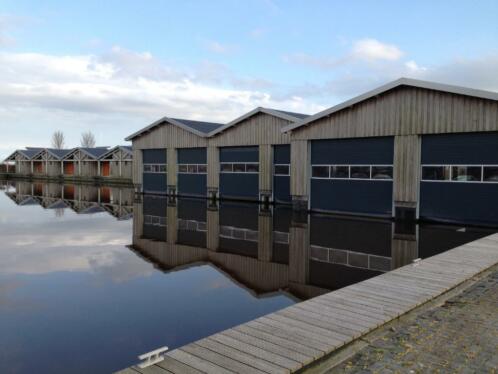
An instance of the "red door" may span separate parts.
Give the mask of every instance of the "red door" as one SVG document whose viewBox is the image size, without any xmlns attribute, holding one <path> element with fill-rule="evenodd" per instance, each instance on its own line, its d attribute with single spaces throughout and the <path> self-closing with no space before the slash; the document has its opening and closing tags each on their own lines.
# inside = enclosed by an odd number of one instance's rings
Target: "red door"
<svg viewBox="0 0 498 374">
<path fill-rule="evenodd" d="M 109 161 L 105 161 L 101 163 L 102 175 L 103 176 L 109 176 L 110 174 L 110 163 Z"/>
<path fill-rule="evenodd" d="M 74 175 L 74 163 L 72 162 L 64 162 L 64 175 Z"/>
</svg>

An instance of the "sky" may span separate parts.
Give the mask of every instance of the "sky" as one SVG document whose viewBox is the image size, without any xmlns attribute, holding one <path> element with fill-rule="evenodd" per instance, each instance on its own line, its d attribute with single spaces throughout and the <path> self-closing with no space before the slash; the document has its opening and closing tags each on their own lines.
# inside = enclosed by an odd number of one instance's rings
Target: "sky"
<svg viewBox="0 0 498 374">
<path fill-rule="evenodd" d="M 498 1 L 304 1 L 290 0 L 132 1 L 122 0 L 48 1 L 0 0 L 0 159 L 25 146 L 50 146 L 51 133 L 61 129 L 65 134 L 67 147 L 78 146 L 82 131 L 94 132 L 99 146 L 125 144 L 125 137 L 163 116 L 221 122 L 227 122 L 259 106 L 312 114 L 400 77 L 409 77 L 494 91 L 498 91 Z"/>
</svg>

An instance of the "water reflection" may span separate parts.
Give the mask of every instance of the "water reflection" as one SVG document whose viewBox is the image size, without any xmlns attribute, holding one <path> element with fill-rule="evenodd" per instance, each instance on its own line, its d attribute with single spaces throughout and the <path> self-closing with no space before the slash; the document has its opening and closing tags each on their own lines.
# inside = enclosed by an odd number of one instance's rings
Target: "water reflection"
<svg viewBox="0 0 498 374">
<path fill-rule="evenodd" d="M 19 372 L 109 372 L 134 364 L 137 355 L 166 344 L 173 348 L 311 297 L 360 281 L 409 263 L 415 259 L 429 256 L 492 233 L 489 229 L 424 224 L 405 226 L 388 221 L 324 215 L 295 215 L 288 206 L 263 207 L 258 205 L 235 202 L 212 203 L 201 199 L 172 199 L 156 196 L 135 196 L 131 188 L 0 181 L 0 233 L 2 240 L 0 251 L 0 372 L 7 372 L 13 367 Z"/>
</svg>

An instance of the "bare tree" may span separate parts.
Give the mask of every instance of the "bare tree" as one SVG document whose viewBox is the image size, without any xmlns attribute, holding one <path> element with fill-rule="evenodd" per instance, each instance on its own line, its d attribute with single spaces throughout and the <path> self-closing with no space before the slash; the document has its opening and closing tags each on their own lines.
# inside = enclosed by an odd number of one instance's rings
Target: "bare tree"
<svg viewBox="0 0 498 374">
<path fill-rule="evenodd" d="M 95 137 L 91 131 L 87 131 L 87 132 L 82 133 L 81 140 L 81 146 L 87 148 L 91 148 L 95 147 L 96 143 Z"/>
<path fill-rule="evenodd" d="M 52 136 L 52 147 L 56 149 L 63 149 L 65 144 L 65 139 L 64 134 L 63 132 L 58 130 L 59 131 L 55 131 Z"/>
</svg>

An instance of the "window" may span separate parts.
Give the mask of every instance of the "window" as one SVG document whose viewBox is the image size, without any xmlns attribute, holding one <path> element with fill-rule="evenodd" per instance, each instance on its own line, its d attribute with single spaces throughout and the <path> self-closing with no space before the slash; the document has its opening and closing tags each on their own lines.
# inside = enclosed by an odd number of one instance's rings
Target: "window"
<svg viewBox="0 0 498 374">
<path fill-rule="evenodd" d="M 422 180 L 430 181 L 445 180 L 449 180 L 450 178 L 450 167 L 448 166 L 423 166 L 422 169 Z"/>
<path fill-rule="evenodd" d="M 232 172 L 233 170 L 233 164 L 226 163 L 222 163 L 221 166 L 221 172 Z"/>
<path fill-rule="evenodd" d="M 245 164 L 233 164 L 233 172 L 236 173 L 242 173 L 240 172 L 244 173 L 246 171 L 245 166 Z"/>
<path fill-rule="evenodd" d="M 392 181 L 393 175 L 393 165 L 312 165 L 312 178 L 339 179 L 376 180 Z"/>
<path fill-rule="evenodd" d="M 331 166 L 330 173 L 330 177 L 333 178 L 349 178 L 349 166 Z"/>
<path fill-rule="evenodd" d="M 220 169 L 221 173 L 258 173 L 259 171 L 259 164 L 257 163 L 244 163 L 240 162 L 242 163 L 221 163 L 220 165 Z"/>
<path fill-rule="evenodd" d="M 178 167 L 178 173 L 183 174 L 205 174 L 207 169 L 206 165 L 204 164 L 179 164 Z"/>
<path fill-rule="evenodd" d="M 482 168 L 479 166 L 452 166 L 452 180 L 457 181 L 465 181 L 480 182 L 482 179 Z"/>
<path fill-rule="evenodd" d="M 290 174 L 290 166 L 288 165 L 274 165 L 274 175 L 281 176 L 289 176 Z"/>
<path fill-rule="evenodd" d="M 246 164 L 246 172 L 249 173 L 258 173 L 259 171 L 259 164 L 255 163 L 250 163 Z"/>
<path fill-rule="evenodd" d="M 393 167 L 391 166 L 372 166 L 372 172 L 371 170 L 372 175 L 372 179 L 392 179 L 393 177 Z"/>
<path fill-rule="evenodd" d="M 166 165 L 164 164 L 144 164 L 143 167 L 143 172 L 146 173 L 166 173 Z"/>
<path fill-rule="evenodd" d="M 498 166 L 484 166 L 484 175 L 483 180 L 486 182 L 498 182 Z"/>
<path fill-rule="evenodd" d="M 330 175 L 329 172 L 330 169 L 329 166 L 312 166 L 312 177 L 315 178 L 329 178 Z"/>
<path fill-rule="evenodd" d="M 351 166 L 350 169 L 350 178 L 355 179 L 370 179 L 370 166 Z"/>
</svg>

